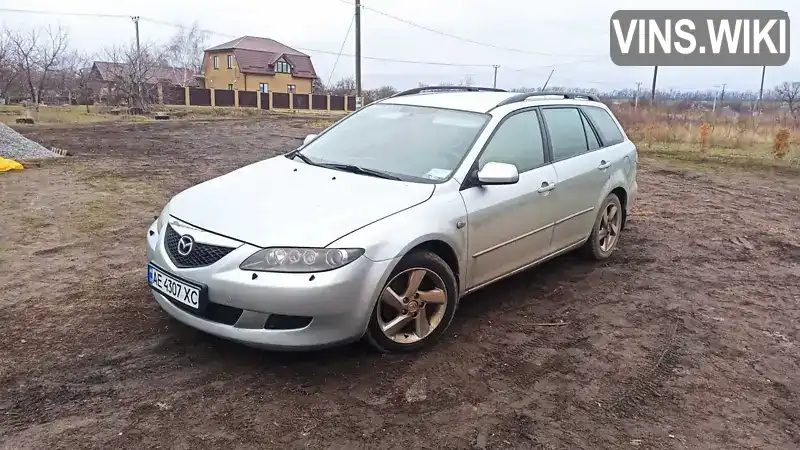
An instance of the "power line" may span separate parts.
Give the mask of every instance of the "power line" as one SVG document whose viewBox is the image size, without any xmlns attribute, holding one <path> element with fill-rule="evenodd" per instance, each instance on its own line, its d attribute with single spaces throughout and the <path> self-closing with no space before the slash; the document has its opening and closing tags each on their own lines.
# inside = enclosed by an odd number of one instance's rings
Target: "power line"
<svg viewBox="0 0 800 450">
<path fill-rule="evenodd" d="M 363 59 L 376 61 L 409 64 L 437 66 L 464 67 L 485 67 L 489 68 L 495 66 L 492 64 L 480 64 L 450 63 L 429 61 L 409 60 L 394 58 L 367 56 L 362 55 Z M 56 11 L 30 10 L 7 8 L 0 8 L 0 12 L 5 12 L 70 16 L 79 16 L 105 18 L 123 18 L 129 21 L 131 16 L 127 15 L 115 14 L 75 13 Z M 323 50 L 299 47 L 293 47 L 298 50 L 306 52 L 339 56 L 355 57 L 355 54 Z M 184 25 L 176 23 L 143 16 L 139 16 L 141 21 L 178 28 L 184 27 Z M 237 35 L 228 34 L 205 28 L 196 28 L 200 31 L 219 36 L 234 38 L 241 37 Z"/>
<path fill-rule="evenodd" d="M 334 73 L 337 65 L 345 46 L 354 22 L 355 20 L 355 16 L 353 16 L 349 25 L 347 31 L 343 40 L 342 45 L 335 61 L 327 82 L 326 85 L 330 85 L 331 80 Z"/>
<path fill-rule="evenodd" d="M 493 64 L 477 64 L 449 63 L 429 61 L 420 61 L 381 57 L 369 56 L 362 55 L 361 58 L 363 59 L 386 62 L 439 66 L 468 67 L 493 67 Z M 306 52 L 332 55 L 339 56 L 356 57 L 351 53 L 346 53 L 315 49 L 300 47 L 292 47 L 298 50 Z M 144 17 L 141 20 L 162 25 L 176 27 L 180 27 L 183 25 L 177 23 Z M 237 38 L 242 36 L 223 33 L 211 29 L 201 28 L 196 28 L 200 31 L 203 31 L 212 34 L 225 37 Z"/>
<path fill-rule="evenodd" d="M 483 42 L 431 28 L 391 14 L 385 12 L 369 6 L 361 4 L 362 8 L 403 23 L 420 29 L 454 39 L 473 44 L 493 48 L 498 50 L 502 50 L 538 56 L 575 56 L 579 57 L 596 56 L 599 55 L 575 54 L 555 54 L 551 53 L 535 52 Z M 346 0 L 339 0 L 340 2 L 352 5 L 354 4 Z"/>
<path fill-rule="evenodd" d="M 110 14 L 88 13 L 61 12 L 57 11 L 28 10 L 21 9 L 5 8 L 0 8 L 0 12 L 10 12 L 21 13 L 42 14 L 53 15 L 74 16 L 93 17 L 106 18 L 121 18 L 128 19 L 132 16 L 121 14 Z"/>
</svg>

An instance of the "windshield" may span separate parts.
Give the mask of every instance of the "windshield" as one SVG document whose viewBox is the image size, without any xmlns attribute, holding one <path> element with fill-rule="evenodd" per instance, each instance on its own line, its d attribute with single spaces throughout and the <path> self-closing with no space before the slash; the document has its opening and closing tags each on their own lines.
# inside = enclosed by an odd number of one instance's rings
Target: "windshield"
<svg viewBox="0 0 800 450">
<path fill-rule="evenodd" d="M 437 182 L 447 178 L 457 167 L 490 117 L 484 114 L 427 107 L 385 104 L 376 104 L 364 108 L 315 139 L 299 152 L 312 163 L 323 164 L 341 164 L 357 166 L 364 169 L 386 173 L 407 181 Z"/>
</svg>

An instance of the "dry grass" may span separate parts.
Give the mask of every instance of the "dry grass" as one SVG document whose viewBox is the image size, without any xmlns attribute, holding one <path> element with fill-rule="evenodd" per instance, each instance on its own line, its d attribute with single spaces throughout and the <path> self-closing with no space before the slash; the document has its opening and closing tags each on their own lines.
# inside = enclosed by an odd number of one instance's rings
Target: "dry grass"
<svg viewBox="0 0 800 450">
<path fill-rule="evenodd" d="M 120 115 L 112 115 L 101 107 L 89 106 L 42 106 L 36 111 L 34 107 L 25 107 L 21 105 L 0 105 L 0 122 L 7 124 L 15 124 L 16 119 L 20 117 L 32 117 L 37 124 L 86 124 L 118 121 L 123 122 L 135 122 L 152 121 L 152 117 L 142 116 Z"/>
<path fill-rule="evenodd" d="M 85 124 L 109 122 L 149 122 L 155 119 L 150 115 L 135 115 L 119 114 L 125 109 L 98 105 L 86 106 L 40 106 L 38 113 L 33 107 L 25 107 L 21 105 L 0 105 L 0 122 L 7 124 L 15 124 L 16 119 L 20 117 L 32 117 L 36 124 L 56 125 L 63 124 Z M 319 117 L 320 122 L 329 123 L 346 114 L 342 112 L 329 111 L 283 110 L 263 111 L 256 108 L 227 107 L 154 105 L 151 109 L 155 113 L 168 113 L 171 119 L 219 119 L 257 117 L 265 114 L 276 115 L 310 116 Z"/>
<path fill-rule="evenodd" d="M 788 167 L 800 168 L 800 123 L 789 116 L 774 114 L 766 114 L 759 116 L 741 115 L 737 117 L 728 117 L 702 112 L 676 112 L 664 109 L 641 108 L 636 110 L 630 107 L 614 107 L 614 111 L 629 136 L 643 153 L 680 159 L 697 159 L 725 164 Z"/>
</svg>

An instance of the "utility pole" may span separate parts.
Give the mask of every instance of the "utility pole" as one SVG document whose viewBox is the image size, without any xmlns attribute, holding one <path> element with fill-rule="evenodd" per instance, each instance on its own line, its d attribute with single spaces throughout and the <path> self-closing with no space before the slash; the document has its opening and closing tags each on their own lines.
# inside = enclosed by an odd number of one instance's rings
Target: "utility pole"
<svg viewBox="0 0 800 450">
<path fill-rule="evenodd" d="M 135 80 L 134 80 L 136 84 L 135 88 L 136 98 L 141 102 L 139 106 L 143 108 L 143 102 L 141 99 L 141 84 L 140 86 L 141 68 L 140 60 L 141 54 L 140 45 L 139 22 L 140 16 L 132 16 L 132 19 L 135 25 L 136 43 L 136 51 L 135 72 L 136 76 Z"/>
<path fill-rule="evenodd" d="M 355 0 L 355 60 L 356 58 L 355 65 L 356 99 L 356 109 L 361 108 L 361 19 L 361 0 Z"/>
<path fill-rule="evenodd" d="M 721 110 L 724 109 L 724 99 L 725 89 L 727 84 L 723 82 L 720 97 L 720 106 Z"/>
<path fill-rule="evenodd" d="M 639 100 L 640 90 L 642 82 L 637 82 L 637 89 L 635 97 L 635 101 L 634 108 L 635 110 L 638 109 L 638 104 Z"/>
<path fill-rule="evenodd" d="M 651 94 L 651 105 L 654 105 L 655 103 L 656 88 L 657 80 L 658 66 L 654 66 Z"/>
<path fill-rule="evenodd" d="M 497 86 L 497 74 L 499 66 L 500 65 L 494 65 L 494 76 L 493 87 L 496 88 Z"/>
<path fill-rule="evenodd" d="M 763 99 L 763 92 L 764 88 L 765 74 L 766 66 L 762 66 L 762 71 L 760 87 L 758 101 L 756 105 L 756 111 L 760 111 L 761 103 Z"/>
</svg>

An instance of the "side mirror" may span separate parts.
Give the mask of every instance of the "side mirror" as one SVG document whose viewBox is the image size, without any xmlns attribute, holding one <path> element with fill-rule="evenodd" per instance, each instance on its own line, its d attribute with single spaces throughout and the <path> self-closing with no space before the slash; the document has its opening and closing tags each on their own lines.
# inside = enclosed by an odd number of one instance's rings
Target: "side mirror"
<svg viewBox="0 0 800 450">
<path fill-rule="evenodd" d="M 317 134 L 310 134 L 305 137 L 303 143 L 304 146 L 308 144 L 310 142 L 314 140 L 317 136 Z"/>
<path fill-rule="evenodd" d="M 489 162 L 478 172 L 477 177 L 480 185 L 503 185 L 514 184 L 519 181 L 519 172 L 515 165 L 511 164 L 494 162 Z"/>
</svg>

